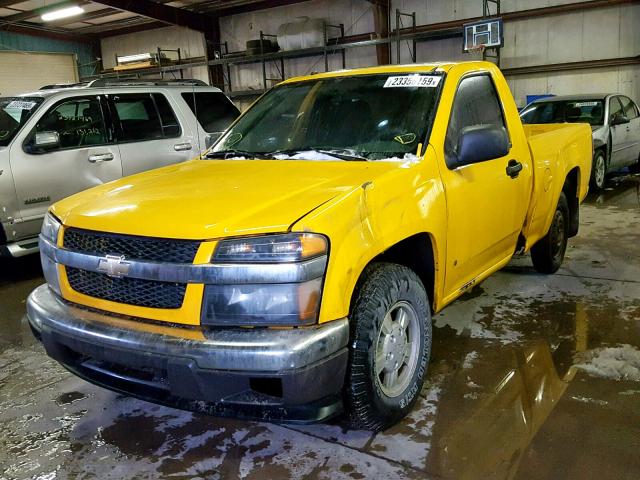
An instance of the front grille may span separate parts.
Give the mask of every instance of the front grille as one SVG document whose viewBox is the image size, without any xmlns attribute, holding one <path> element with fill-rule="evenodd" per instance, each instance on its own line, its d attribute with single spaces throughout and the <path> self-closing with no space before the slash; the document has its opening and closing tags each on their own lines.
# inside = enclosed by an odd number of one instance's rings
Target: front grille
<svg viewBox="0 0 640 480">
<path fill-rule="evenodd" d="M 69 250 L 98 255 L 114 255 L 123 256 L 127 259 L 145 260 L 149 261 L 179 263 L 193 263 L 197 251 L 200 243 L 196 241 L 151 238 L 126 235 L 120 235 L 90 231 L 73 228 L 67 228 L 64 233 L 64 247 Z"/>
<path fill-rule="evenodd" d="M 186 284 L 163 282 L 130 278 L 115 278 L 102 274 L 70 267 L 66 267 L 67 278 L 72 289 L 78 292 L 89 296 L 129 305 L 165 309 L 177 309 L 181 307 L 185 296 Z"/>
</svg>

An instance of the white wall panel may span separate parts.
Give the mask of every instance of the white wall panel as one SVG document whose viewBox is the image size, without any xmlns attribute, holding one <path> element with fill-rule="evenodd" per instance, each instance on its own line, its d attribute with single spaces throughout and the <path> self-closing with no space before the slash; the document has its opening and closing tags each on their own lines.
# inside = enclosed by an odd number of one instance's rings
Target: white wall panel
<svg viewBox="0 0 640 480">
<path fill-rule="evenodd" d="M 35 91 L 46 84 L 63 83 L 73 83 L 78 81 L 78 76 L 75 58 L 74 54 L 13 52 L 7 51 L 0 51 L 0 95 L 4 96 Z"/>
</svg>

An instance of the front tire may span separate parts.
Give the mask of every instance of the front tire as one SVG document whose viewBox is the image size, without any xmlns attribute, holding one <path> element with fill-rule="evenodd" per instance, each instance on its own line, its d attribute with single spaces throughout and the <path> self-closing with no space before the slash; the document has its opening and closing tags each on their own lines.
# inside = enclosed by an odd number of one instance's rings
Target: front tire
<svg viewBox="0 0 640 480">
<path fill-rule="evenodd" d="M 560 267 L 564 258 L 568 241 L 569 234 L 570 216 L 567 199 L 564 192 L 561 192 L 557 207 L 550 227 L 547 235 L 537 242 L 531 249 L 531 256 L 534 268 L 540 273 L 551 274 L 555 273 Z"/>
<path fill-rule="evenodd" d="M 591 178 L 590 182 L 593 189 L 596 190 L 602 190 L 605 184 L 606 170 L 607 167 L 606 162 L 606 157 L 605 153 L 601 150 L 597 150 L 594 154 L 592 165 Z"/>
<path fill-rule="evenodd" d="M 422 283 L 416 274 L 407 267 L 389 263 L 376 263 L 366 268 L 357 292 L 351 316 L 351 342 L 345 394 L 345 402 L 351 427 L 379 431 L 386 429 L 406 416 L 416 402 L 423 385 L 431 350 L 432 328 L 428 296 Z"/>
</svg>

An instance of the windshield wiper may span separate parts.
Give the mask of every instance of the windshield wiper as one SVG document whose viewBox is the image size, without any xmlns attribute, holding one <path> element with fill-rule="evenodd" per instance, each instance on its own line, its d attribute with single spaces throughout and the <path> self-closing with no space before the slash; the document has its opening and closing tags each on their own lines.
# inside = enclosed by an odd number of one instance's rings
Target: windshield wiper
<svg viewBox="0 0 640 480">
<path fill-rule="evenodd" d="M 272 159 L 274 158 L 272 153 L 262 152 L 252 152 L 241 150 L 228 149 L 230 150 L 211 151 L 207 153 L 204 158 L 208 159 L 212 159 L 217 158 L 226 159 L 236 157 L 244 157 L 248 159 L 254 159 L 258 158 L 267 159 Z"/>
<path fill-rule="evenodd" d="M 275 156 L 280 155 L 292 156 L 298 154 L 302 154 L 310 152 L 314 152 L 334 157 L 341 160 L 356 161 L 367 161 L 368 159 L 362 156 L 357 155 L 350 150 L 344 149 L 332 149 L 309 147 L 307 148 L 282 150 L 271 152 L 271 155 Z"/>
</svg>

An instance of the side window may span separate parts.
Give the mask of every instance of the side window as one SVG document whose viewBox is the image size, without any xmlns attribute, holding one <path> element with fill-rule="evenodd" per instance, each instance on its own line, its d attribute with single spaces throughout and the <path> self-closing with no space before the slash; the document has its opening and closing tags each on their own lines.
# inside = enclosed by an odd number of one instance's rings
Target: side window
<svg viewBox="0 0 640 480">
<path fill-rule="evenodd" d="M 506 126 L 497 92 L 489 75 L 477 75 L 465 78 L 459 84 L 452 108 L 448 130 L 445 140 L 445 153 L 448 158 L 456 154 L 460 132 L 466 127 L 480 125 L 492 125 L 506 128 Z"/>
<path fill-rule="evenodd" d="M 165 97 L 160 94 L 118 94 L 111 97 L 120 127 L 119 132 L 119 140 L 124 142 L 141 141 L 175 137 L 180 136 L 180 126 Z"/>
<path fill-rule="evenodd" d="M 228 99 L 223 93 L 215 92 L 197 92 L 193 93 L 185 92 L 182 96 L 204 130 L 209 133 L 224 131 L 240 114 L 239 110 Z"/>
<path fill-rule="evenodd" d="M 638 117 L 638 113 L 636 105 L 627 97 L 618 97 L 621 101 L 622 105 L 623 113 L 626 117 L 630 119 L 634 119 Z"/>
<path fill-rule="evenodd" d="M 31 133 L 25 149 L 30 153 L 41 153 L 59 150 L 100 145 L 107 143 L 107 133 L 100 103 L 97 97 L 82 97 L 69 99 L 53 107 L 41 117 L 35 128 Z M 43 146 L 36 146 L 36 136 L 48 136 L 57 134 L 60 141 L 56 144 L 50 144 Z"/>
<path fill-rule="evenodd" d="M 609 119 L 613 118 L 616 115 L 622 113 L 622 107 L 618 98 L 619 97 L 614 97 L 610 99 Z"/>
<path fill-rule="evenodd" d="M 153 95 L 158 111 L 163 131 L 163 137 L 168 138 L 177 137 L 181 135 L 181 129 L 178 121 L 169 103 L 163 94 L 155 93 Z"/>
</svg>

